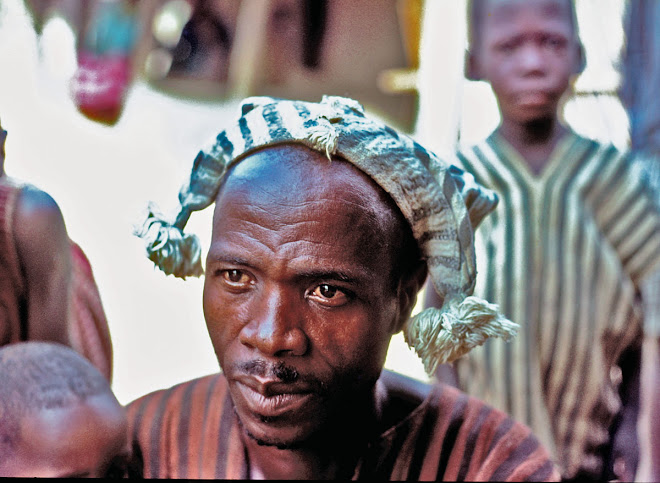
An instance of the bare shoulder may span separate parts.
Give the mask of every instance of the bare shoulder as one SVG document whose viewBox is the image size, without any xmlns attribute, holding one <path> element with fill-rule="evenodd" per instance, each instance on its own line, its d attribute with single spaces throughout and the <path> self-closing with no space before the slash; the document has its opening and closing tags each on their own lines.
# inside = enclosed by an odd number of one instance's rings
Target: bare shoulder
<svg viewBox="0 0 660 483">
<path fill-rule="evenodd" d="M 19 259 L 29 283 L 35 288 L 41 287 L 67 281 L 70 268 L 70 242 L 61 210 L 56 201 L 47 193 L 31 185 L 24 185 L 21 189 L 16 202 L 15 213 L 13 219 L 13 232 Z"/>
<path fill-rule="evenodd" d="M 24 220 L 35 221 L 62 218 L 60 207 L 50 194 L 30 184 L 27 184 L 22 187 L 18 198 L 16 215 L 20 217 Z"/>
<path fill-rule="evenodd" d="M 49 193 L 30 185 L 25 185 L 18 196 L 14 220 L 14 232 L 19 250 L 27 244 L 47 245 L 60 242 L 66 235 L 66 229 L 62 213 L 59 206 Z"/>
</svg>

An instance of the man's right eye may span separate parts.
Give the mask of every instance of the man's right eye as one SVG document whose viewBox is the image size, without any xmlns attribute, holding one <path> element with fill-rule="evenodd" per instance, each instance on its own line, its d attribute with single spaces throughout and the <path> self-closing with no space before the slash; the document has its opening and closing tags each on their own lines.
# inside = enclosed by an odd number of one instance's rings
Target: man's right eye
<svg viewBox="0 0 660 483">
<path fill-rule="evenodd" d="M 220 274 L 222 280 L 230 286 L 238 288 L 248 286 L 252 282 L 252 278 L 246 273 L 240 270 L 236 269 L 230 269 L 226 270 L 222 270 Z"/>
</svg>

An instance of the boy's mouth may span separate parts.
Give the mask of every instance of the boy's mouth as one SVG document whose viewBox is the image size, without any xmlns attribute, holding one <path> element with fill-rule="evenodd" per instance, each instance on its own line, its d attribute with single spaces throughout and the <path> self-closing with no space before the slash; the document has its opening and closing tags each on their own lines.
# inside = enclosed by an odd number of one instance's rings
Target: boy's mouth
<svg viewBox="0 0 660 483">
<path fill-rule="evenodd" d="M 530 108 L 544 107 L 552 103 L 552 96 L 548 92 L 539 90 L 537 91 L 526 91 L 518 93 L 515 97 L 516 104 L 521 107 Z"/>
</svg>

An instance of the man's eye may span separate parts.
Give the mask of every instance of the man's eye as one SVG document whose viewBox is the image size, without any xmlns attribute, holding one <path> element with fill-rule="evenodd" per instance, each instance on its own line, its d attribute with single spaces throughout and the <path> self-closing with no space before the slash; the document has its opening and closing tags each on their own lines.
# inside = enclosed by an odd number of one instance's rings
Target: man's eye
<svg viewBox="0 0 660 483">
<path fill-rule="evenodd" d="M 252 281 L 249 275 L 240 270 L 234 269 L 229 270 L 222 270 L 221 275 L 222 279 L 227 283 L 232 286 L 243 286 L 247 285 Z"/>
<path fill-rule="evenodd" d="M 309 296 L 314 300 L 322 304 L 323 305 L 335 307 L 343 305 L 350 301 L 350 294 L 343 290 L 335 286 L 327 284 L 320 284 L 313 289 Z"/>
</svg>

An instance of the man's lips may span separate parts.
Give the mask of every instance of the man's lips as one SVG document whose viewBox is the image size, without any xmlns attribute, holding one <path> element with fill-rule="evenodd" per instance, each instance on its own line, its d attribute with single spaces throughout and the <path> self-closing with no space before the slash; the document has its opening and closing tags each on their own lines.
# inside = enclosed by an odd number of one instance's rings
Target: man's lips
<svg viewBox="0 0 660 483">
<path fill-rule="evenodd" d="M 308 401 L 313 395 L 311 389 L 305 385 L 295 384 L 286 384 L 276 380 L 263 379 L 258 377 L 241 377 L 236 380 L 236 386 L 247 405 L 250 411 L 263 417 L 276 417 L 298 409 Z"/>
</svg>

